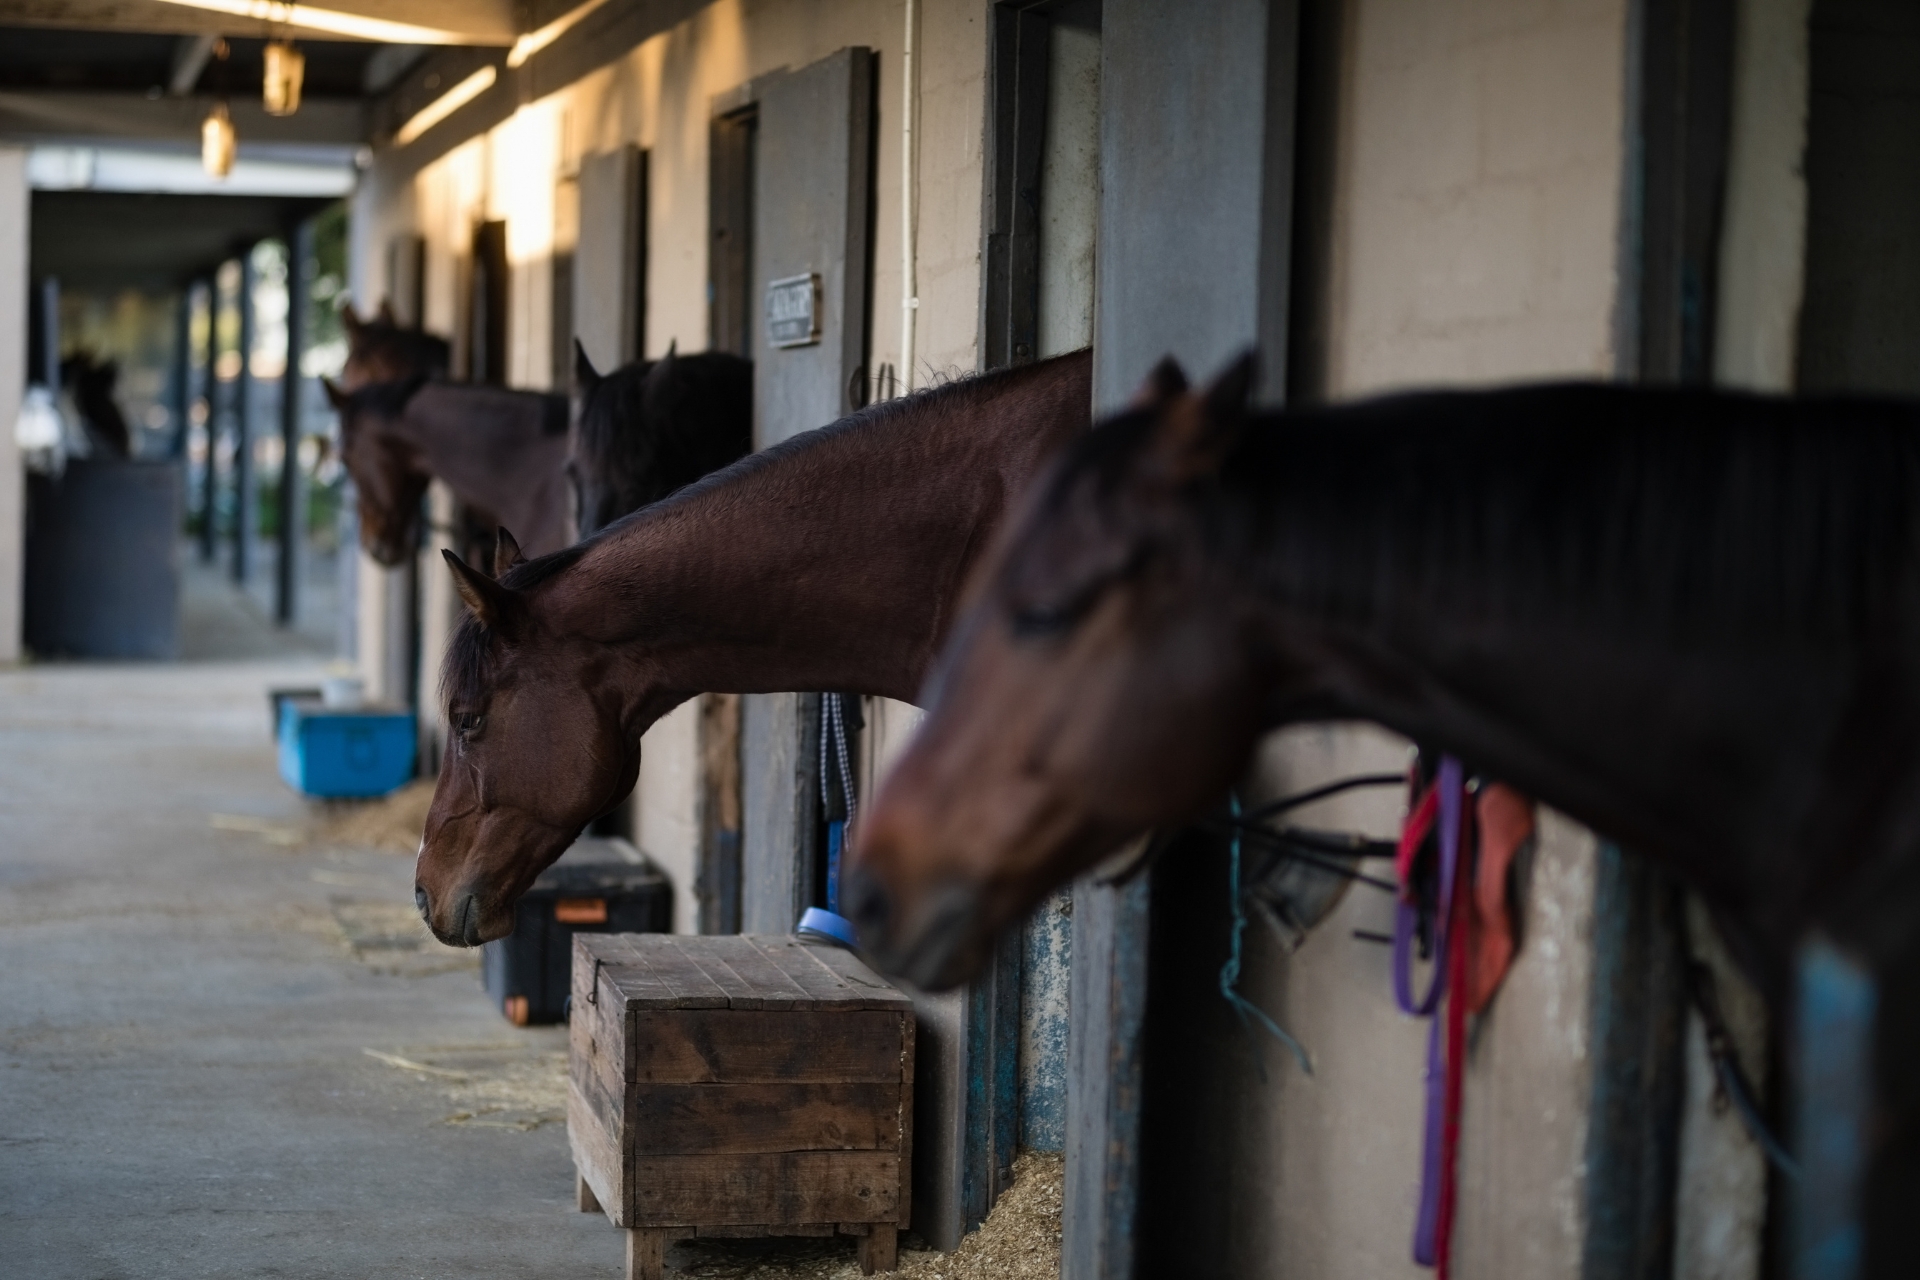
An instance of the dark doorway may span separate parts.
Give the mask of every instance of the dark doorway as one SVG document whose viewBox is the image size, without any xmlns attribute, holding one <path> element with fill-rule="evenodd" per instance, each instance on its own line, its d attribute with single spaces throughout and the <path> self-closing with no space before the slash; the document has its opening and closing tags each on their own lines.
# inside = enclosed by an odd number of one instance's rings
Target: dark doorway
<svg viewBox="0 0 1920 1280">
<path fill-rule="evenodd" d="M 490 221 L 477 224 L 474 232 L 466 330 L 466 369 L 468 381 L 497 385 L 507 384 L 507 338 L 509 270 L 505 221 Z"/>
</svg>

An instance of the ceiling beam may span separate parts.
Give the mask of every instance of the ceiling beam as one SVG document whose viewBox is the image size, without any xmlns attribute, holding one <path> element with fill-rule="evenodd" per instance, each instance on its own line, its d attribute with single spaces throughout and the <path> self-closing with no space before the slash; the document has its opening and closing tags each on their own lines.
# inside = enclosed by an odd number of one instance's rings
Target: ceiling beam
<svg viewBox="0 0 1920 1280">
<path fill-rule="evenodd" d="M 41 26 L 67 29 L 238 36 L 281 34 L 310 39 L 370 39 L 422 44 L 510 45 L 521 32 L 525 15 L 516 0 L 318 0 L 314 3 L 268 4 L 261 0 L 0 0 L 0 26 Z M 357 29 L 354 19 L 418 29 L 413 32 L 380 34 L 380 26 Z M 291 9 L 297 19 L 292 22 L 278 20 Z"/>
<path fill-rule="evenodd" d="M 603 0 L 599 3 L 574 5 L 548 0 L 549 9 L 532 12 L 580 13 L 579 18 L 519 62 L 474 50 L 444 50 L 427 59 L 373 106 L 368 126 L 380 175 L 388 181 L 400 181 L 471 138 L 509 119 L 519 106 L 543 97 L 624 56 L 640 44 L 698 12 L 709 0 Z M 393 137 L 406 121 L 480 66 L 490 62 L 498 68 L 498 79 L 491 87 L 404 146 L 392 146 Z"/>
<path fill-rule="evenodd" d="M 52 91 L 0 91 L 0 140 L 38 142 L 73 141 L 183 142 L 198 146 L 201 124 L 216 99 L 209 96 L 151 98 L 137 93 Z M 357 146 L 367 139 L 365 109 L 358 100 L 307 99 L 294 117 L 269 117 L 257 99 L 233 99 L 230 110 L 241 144 Z"/>
</svg>

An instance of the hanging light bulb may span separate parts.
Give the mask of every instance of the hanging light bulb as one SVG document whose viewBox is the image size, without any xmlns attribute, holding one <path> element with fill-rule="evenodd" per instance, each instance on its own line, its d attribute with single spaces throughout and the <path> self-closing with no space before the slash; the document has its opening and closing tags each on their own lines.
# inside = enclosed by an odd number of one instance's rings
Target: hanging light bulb
<svg viewBox="0 0 1920 1280">
<path fill-rule="evenodd" d="M 235 160 L 237 139 L 226 101 L 220 100 L 215 103 L 202 123 L 202 163 L 206 172 L 215 177 L 224 178 L 230 173 Z"/>
<path fill-rule="evenodd" d="M 264 50 L 263 106 L 267 114 L 274 116 L 291 116 L 299 109 L 304 73 L 304 56 L 288 41 L 269 41 Z"/>
</svg>

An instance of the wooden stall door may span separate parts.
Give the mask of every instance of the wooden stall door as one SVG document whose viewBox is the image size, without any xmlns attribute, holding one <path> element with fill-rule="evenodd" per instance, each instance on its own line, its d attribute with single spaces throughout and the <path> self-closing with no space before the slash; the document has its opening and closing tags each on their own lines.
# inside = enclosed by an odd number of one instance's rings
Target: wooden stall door
<svg viewBox="0 0 1920 1280">
<path fill-rule="evenodd" d="M 863 403 L 869 303 L 873 55 L 865 48 L 848 48 L 806 67 L 754 84 L 758 121 L 753 166 L 750 323 L 755 375 L 755 444 L 761 449 L 830 422 Z M 818 696 L 809 692 L 744 696 L 741 715 L 743 810 L 741 922 L 749 933 L 789 933 L 810 901 L 816 863 Z"/>
</svg>

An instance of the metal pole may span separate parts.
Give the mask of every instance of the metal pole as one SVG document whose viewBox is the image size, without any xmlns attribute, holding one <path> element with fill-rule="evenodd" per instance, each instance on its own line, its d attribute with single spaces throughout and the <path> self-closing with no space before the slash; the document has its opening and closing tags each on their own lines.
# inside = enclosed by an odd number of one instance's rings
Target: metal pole
<svg viewBox="0 0 1920 1280">
<path fill-rule="evenodd" d="M 205 445 L 200 496 L 199 555 L 204 564 L 213 564 L 216 555 L 219 481 L 217 450 L 220 421 L 217 368 L 220 301 L 216 275 L 202 277 L 198 287 L 205 292 L 207 329 L 203 359 L 199 365 L 195 379 L 200 399 L 204 399 L 206 414 L 204 425 Z"/>
<path fill-rule="evenodd" d="M 178 301 L 175 331 L 175 345 L 172 364 L 172 438 L 166 451 L 169 459 L 180 460 L 185 456 L 190 407 L 192 403 L 192 363 L 191 356 L 193 283 L 190 279 L 182 285 Z"/>
<path fill-rule="evenodd" d="M 255 278 L 252 262 L 253 246 L 249 245 L 239 256 L 240 277 L 238 301 L 238 370 L 234 385 L 235 452 L 233 477 L 235 506 L 232 534 L 233 538 L 232 577 L 236 584 L 246 585 L 252 571 L 252 548 L 257 488 L 252 456 L 252 386 L 250 360 L 254 342 L 254 321 L 253 294 Z"/>
<path fill-rule="evenodd" d="M 302 382 L 301 359 L 305 345 L 308 298 L 307 266 L 314 250 L 311 222 L 302 222 L 287 237 L 287 277 L 286 361 L 281 393 L 280 420 L 283 459 L 279 485 L 278 559 L 276 576 L 275 619 L 282 627 L 296 620 L 300 552 L 303 545 L 304 519 L 303 485 L 298 456 L 301 433 Z"/>
</svg>

